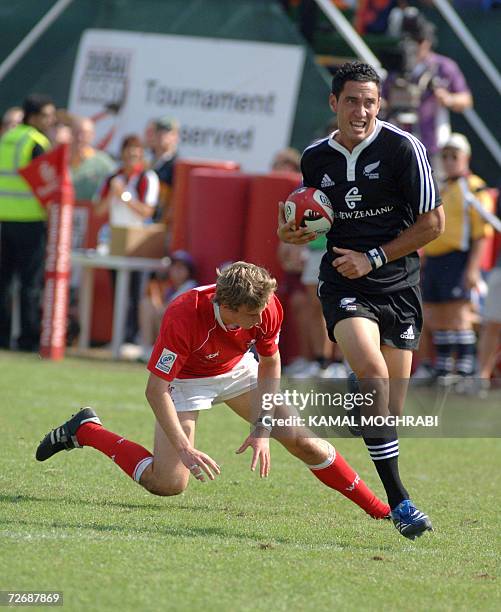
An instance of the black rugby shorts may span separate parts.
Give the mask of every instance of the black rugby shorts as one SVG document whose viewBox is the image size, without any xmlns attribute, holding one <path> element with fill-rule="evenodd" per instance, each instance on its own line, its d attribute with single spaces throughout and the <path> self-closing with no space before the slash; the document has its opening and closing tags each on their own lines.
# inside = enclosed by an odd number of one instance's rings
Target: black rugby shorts
<svg viewBox="0 0 501 612">
<path fill-rule="evenodd" d="M 394 293 L 384 294 L 374 294 L 362 293 L 326 282 L 320 281 L 318 288 L 318 295 L 321 302 L 329 338 L 335 343 L 334 328 L 338 322 L 347 318 L 360 317 L 375 321 L 379 327 L 381 344 L 388 345 L 400 349 L 417 350 L 423 322 L 421 295 L 419 286 L 409 287 Z"/>
<path fill-rule="evenodd" d="M 425 303 L 440 303 L 458 300 L 471 301 L 471 291 L 464 286 L 464 273 L 469 256 L 469 252 L 452 251 L 454 252 L 439 256 L 430 256 L 426 258 L 426 262 L 422 275 L 423 279 L 422 284 L 423 298 Z"/>
</svg>

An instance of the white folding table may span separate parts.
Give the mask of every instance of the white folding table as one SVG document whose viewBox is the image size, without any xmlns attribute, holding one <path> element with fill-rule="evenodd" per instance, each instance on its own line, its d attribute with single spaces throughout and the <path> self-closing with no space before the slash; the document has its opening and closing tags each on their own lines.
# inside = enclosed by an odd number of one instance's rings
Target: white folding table
<svg viewBox="0 0 501 612">
<path fill-rule="evenodd" d="M 170 263 L 170 258 L 154 259 L 100 254 L 94 250 L 80 250 L 72 251 L 71 258 L 73 266 L 82 268 L 82 275 L 79 287 L 79 305 L 80 333 L 78 343 L 78 347 L 82 349 L 88 348 L 90 343 L 91 314 L 92 310 L 94 269 L 108 269 L 117 271 L 114 295 L 112 345 L 112 355 L 115 359 L 119 358 L 120 348 L 123 342 L 126 317 L 129 300 L 129 294 L 130 272 L 135 271 L 153 271 L 167 268 Z"/>
</svg>

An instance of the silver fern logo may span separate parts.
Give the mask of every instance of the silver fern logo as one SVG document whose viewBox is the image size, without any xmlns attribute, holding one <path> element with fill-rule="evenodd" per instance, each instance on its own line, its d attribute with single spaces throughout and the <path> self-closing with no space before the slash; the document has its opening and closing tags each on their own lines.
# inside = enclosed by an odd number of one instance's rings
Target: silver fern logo
<svg viewBox="0 0 501 612">
<path fill-rule="evenodd" d="M 379 179 L 379 172 L 373 172 L 379 167 L 380 163 L 380 159 L 376 162 L 372 163 L 365 166 L 363 172 L 364 176 L 369 178 L 370 179 Z"/>
</svg>

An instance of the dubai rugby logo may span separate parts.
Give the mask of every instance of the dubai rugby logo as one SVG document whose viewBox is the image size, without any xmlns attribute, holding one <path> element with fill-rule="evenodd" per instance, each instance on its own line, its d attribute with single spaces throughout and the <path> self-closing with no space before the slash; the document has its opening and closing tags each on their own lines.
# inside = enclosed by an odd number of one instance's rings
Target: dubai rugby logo
<svg viewBox="0 0 501 612">
<path fill-rule="evenodd" d="M 103 105 L 109 109 L 118 111 L 123 107 L 127 93 L 127 86 L 131 68 L 132 50 L 115 48 L 110 46 L 109 48 L 91 47 L 86 50 L 85 65 L 78 87 L 78 101 L 83 104 L 90 104 Z"/>
<path fill-rule="evenodd" d="M 161 355 L 156 364 L 155 368 L 165 373 L 169 374 L 177 357 L 177 354 L 165 348 L 164 348 Z"/>
<path fill-rule="evenodd" d="M 356 204 L 361 202 L 362 198 L 362 196 L 359 192 L 358 187 L 352 187 L 347 193 L 345 197 L 346 205 L 347 203 L 348 208 L 353 209 L 355 208 Z"/>
</svg>

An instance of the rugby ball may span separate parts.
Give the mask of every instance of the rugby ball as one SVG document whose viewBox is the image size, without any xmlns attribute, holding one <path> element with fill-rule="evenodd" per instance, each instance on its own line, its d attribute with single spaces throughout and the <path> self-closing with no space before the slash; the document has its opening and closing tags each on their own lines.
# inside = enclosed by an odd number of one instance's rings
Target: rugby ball
<svg viewBox="0 0 501 612">
<path fill-rule="evenodd" d="M 303 228 L 307 228 L 309 232 L 315 233 L 319 235 L 326 234 L 331 227 L 333 220 L 333 209 L 330 200 L 321 190 L 310 187 L 302 187 L 292 192 L 287 198 L 284 207 L 285 218 L 287 222 L 295 220 L 296 229 Z"/>
</svg>

